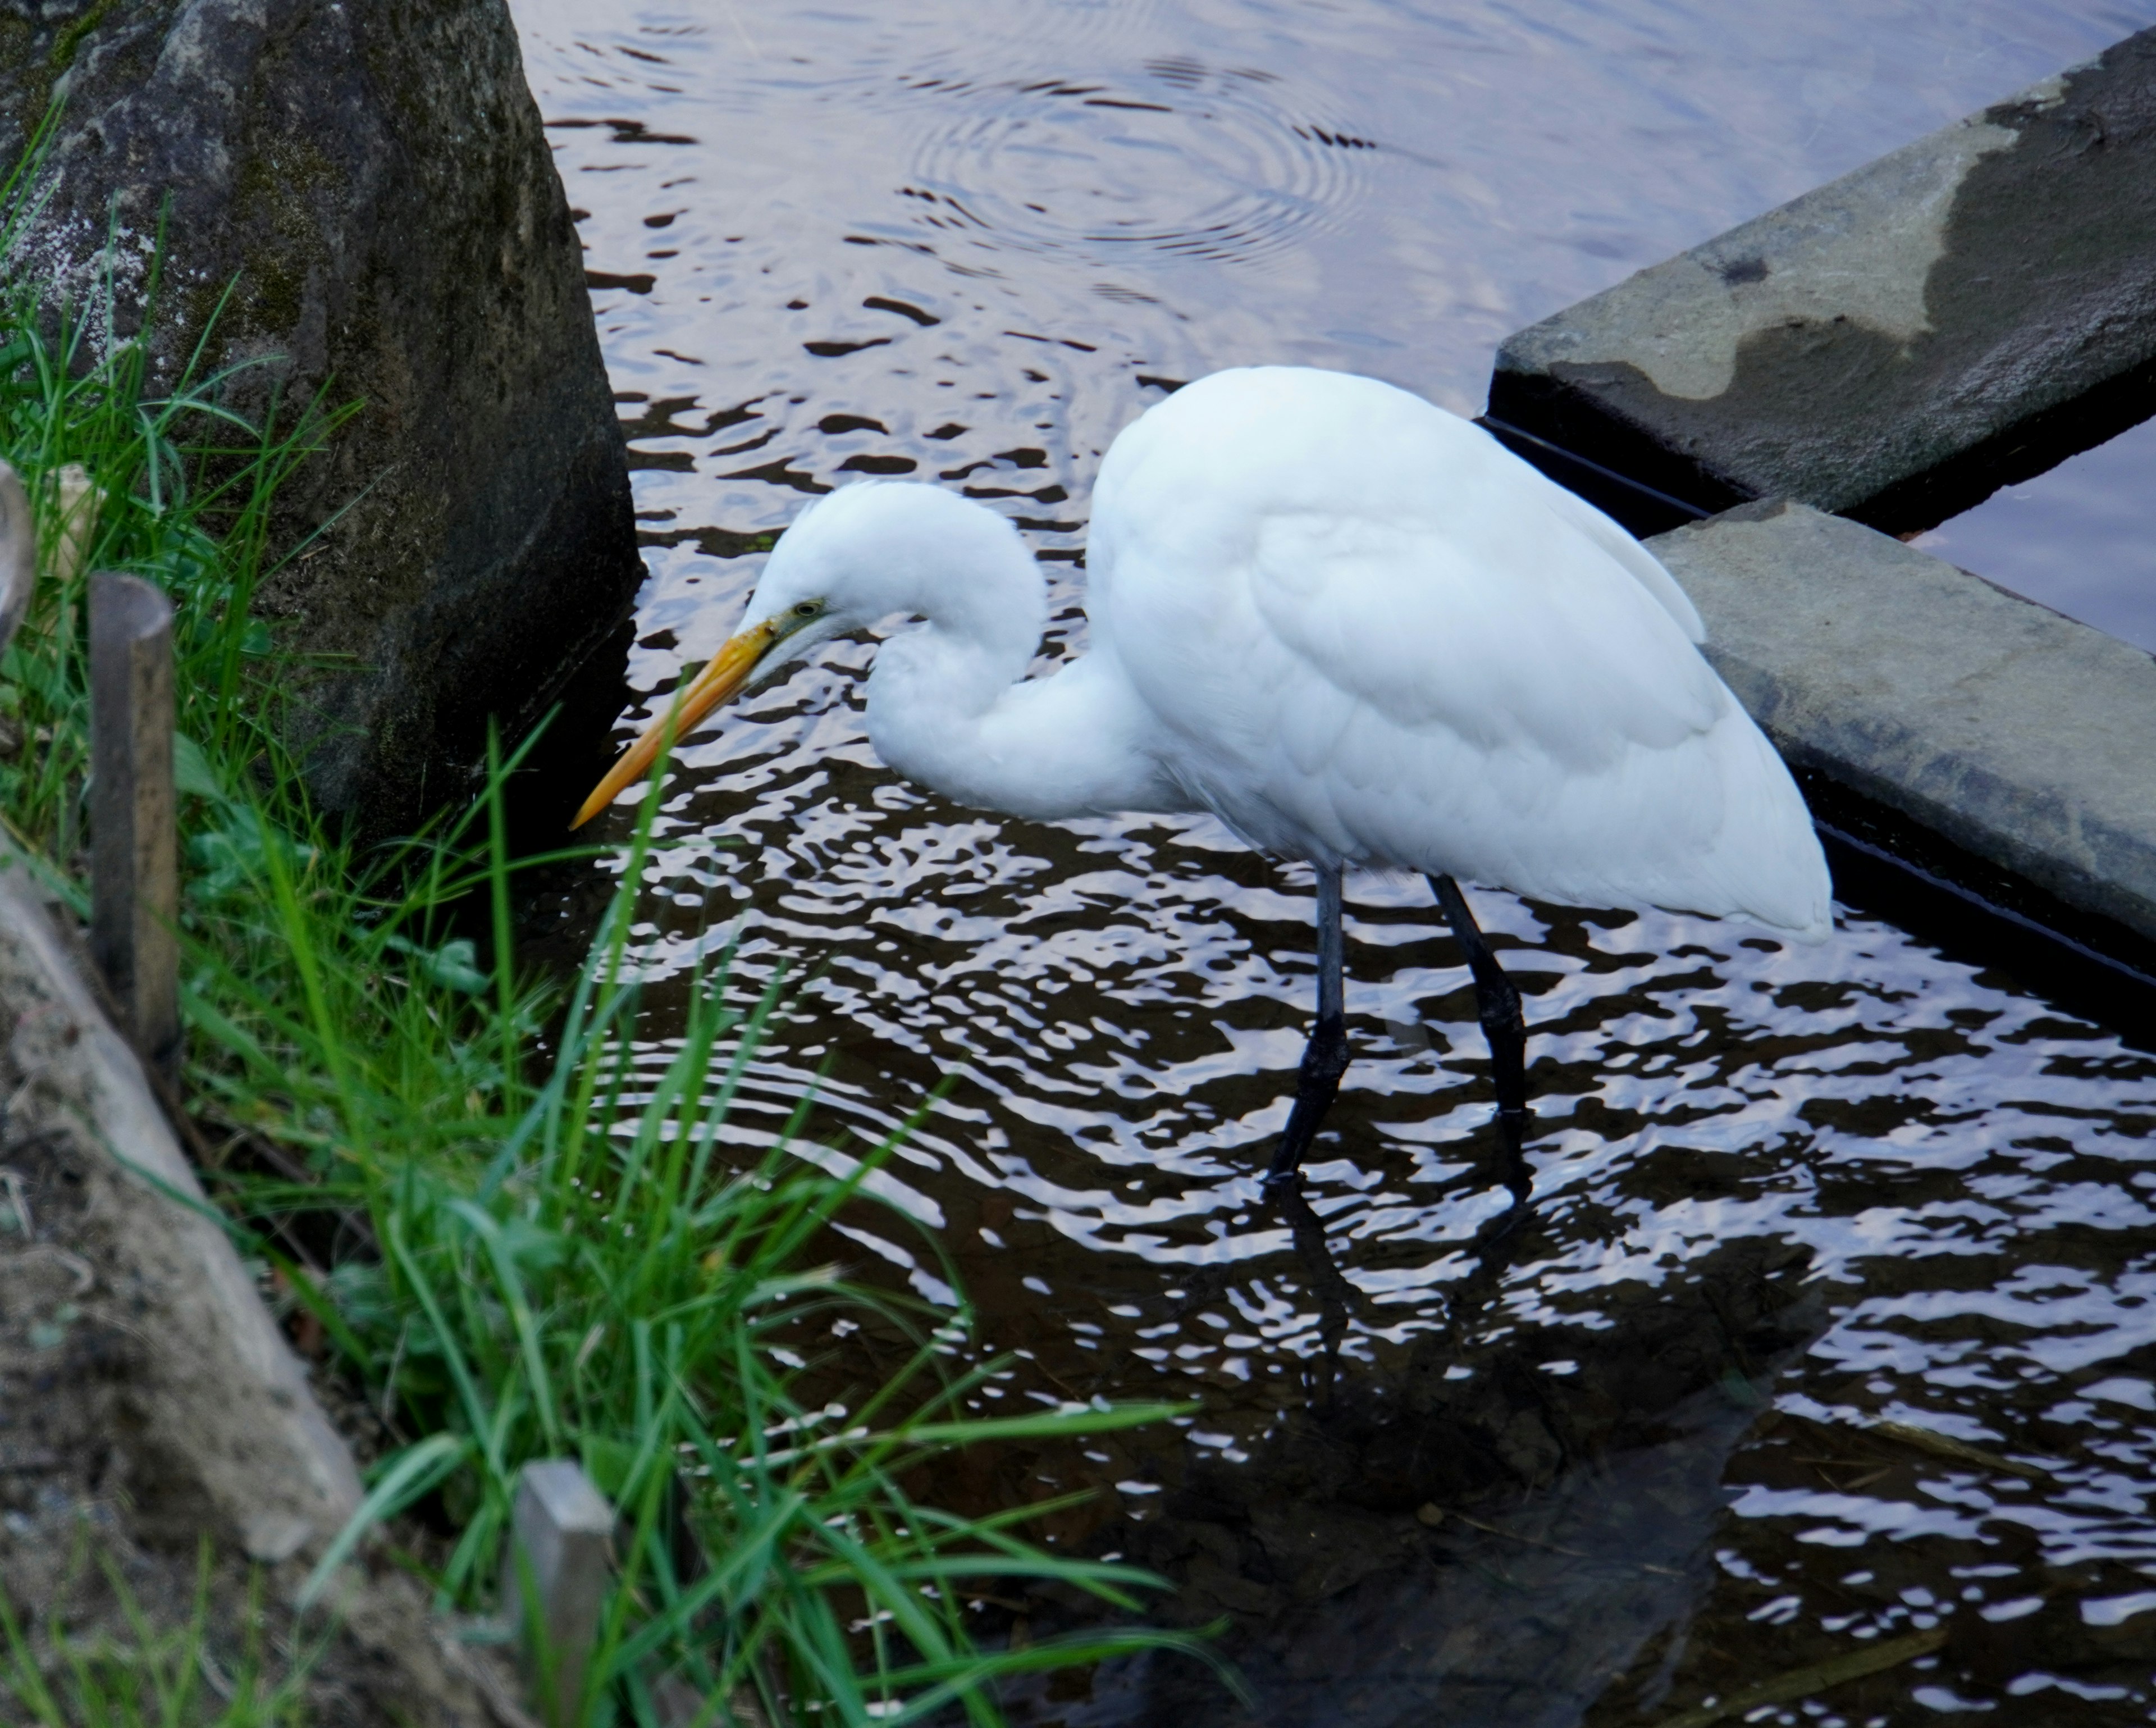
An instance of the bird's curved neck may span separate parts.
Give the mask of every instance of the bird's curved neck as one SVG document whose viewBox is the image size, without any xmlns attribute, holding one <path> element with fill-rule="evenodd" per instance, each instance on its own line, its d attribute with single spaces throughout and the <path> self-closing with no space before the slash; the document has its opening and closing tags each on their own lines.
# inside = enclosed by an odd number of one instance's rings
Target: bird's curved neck
<svg viewBox="0 0 2156 1728">
<path fill-rule="evenodd" d="M 1120 810 L 1182 808 L 1158 783 L 1158 769 L 1143 747 L 1142 720 L 1111 657 L 1095 651 L 1048 679 L 1024 680 L 1047 618 L 1045 584 L 1033 558 L 991 513 L 999 534 L 893 537 L 880 543 L 884 585 L 892 611 L 909 611 L 925 620 L 920 627 L 896 635 L 880 647 L 867 690 L 870 738 L 884 762 L 902 775 L 970 805 L 1045 819 Z"/>
<path fill-rule="evenodd" d="M 869 610 L 916 615 L 923 626 L 896 635 L 880 650 L 870 684 L 871 726 L 911 744 L 914 733 L 976 719 L 1024 675 L 1045 622 L 1045 584 L 1034 560 L 1007 527 L 982 507 L 906 487 L 878 488 L 884 523 L 867 543 L 847 548 L 847 561 L 860 572 L 860 585 L 872 596 Z"/>
<path fill-rule="evenodd" d="M 1020 643 L 1013 631 L 980 628 L 980 620 L 923 607 L 921 626 L 896 634 L 880 648 L 867 688 L 871 738 L 887 763 L 909 776 L 942 786 L 957 759 L 978 742 L 974 736 L 985 719 L 1024 677 L 1039 638 L 1034 635 Z"/>
</svg>

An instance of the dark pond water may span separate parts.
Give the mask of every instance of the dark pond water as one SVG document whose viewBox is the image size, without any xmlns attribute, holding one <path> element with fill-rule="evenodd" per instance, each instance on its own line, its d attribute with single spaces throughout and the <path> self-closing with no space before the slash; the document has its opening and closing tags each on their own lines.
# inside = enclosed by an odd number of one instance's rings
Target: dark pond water
<svg viewBox="0 0 2156 1728">
<path fill-rule="evenodd" d="M 2151 420 L 2021 485 L 2004 488 L 1984 504 L 1918 537 L 1916 545 L 2148 651 L 2156 653 L 2156 420 Z"/>
<path fill-rule="evenodd" d="M 1310 883 L 1195 819 L 1029 825 L 951 807 L 881 769 L 860 723 L 866 650 L 843 646 L 760 695 L 685 749 L 651 881 L 650 967 L 675 986 L 712 939 L 738 939 L 735 988 L 805 974 L 797 1011 L 754 1067 L 736 1119 L 771 1134 L 823 1065 L 829 1157 L 880 1139 L 938 1081 L 952 1083 L 882 1186 L 949 1247 L 993 1346 L 1018 1357 L 983 1407 L 1111 1394 L 1200 1400 L 1183 1428 L 1063 1455 L 972 1458 L 942 1487 L 963 1499 L 1102 1488 L 1058 1540 L 1154 1562 L 1178 1581 L 1174 1617 L 1232 1619 L 1229 1645 L 1257 1689 L 1246 1716 L 1194 1674 L 1142 1667 L 1025 1701 L 1036 1721 L 1651 1722 L 1789 1672 L 1879 1651 L 1903 1659 L 1800 1700 L 1746 1704 L 1754 1722 L 2144 1722 L 2155 1697 L 2156 1062 L 2012 987 L 1854 913 L 1823 948 L 1794 950 L 1735 925 L 1475 899 L 1530 998 L 1537 1211 L 1502 1252 L 1486 1253 L 1490 1091 L 1465 970 L 1419 884 L 1351 884 L 1348 1006 L 1357 1061 L 1312 1165 L 1310 1192 L 1353 1293 L 1339 1311 L 1259 1199 L 1255 1175 L 1282 1123 L 1312 1002 Z M 1406 4 L 1357 0 L 667 6 L 522 0 L 526 56 L 586 241 L 603 343 L 629 425 L 650 571 L 630 676 L 647 703 L 729 633 L 762 562 L 752 548 L 814 494 L 862 472 L 937 477 L 1009 509 L 1060 578 L 1050 656 L 1075 646 L 1087 492 L 1100 450 L 1169 381 L 1255 360 L 1372 371 L 1471 414 L 1507 332 L 2096 49 L 2156 15 L 2116 4 Z M 943 1288 L 921 1236 L 864 1218 L 860 1251 L 932 1295 Z M 1337 1379 L 1322 1368 L 1324 1332 L 1342 1324 Z M 666 1055 L 664 990 L 648 1055 Z"/>
</svg>

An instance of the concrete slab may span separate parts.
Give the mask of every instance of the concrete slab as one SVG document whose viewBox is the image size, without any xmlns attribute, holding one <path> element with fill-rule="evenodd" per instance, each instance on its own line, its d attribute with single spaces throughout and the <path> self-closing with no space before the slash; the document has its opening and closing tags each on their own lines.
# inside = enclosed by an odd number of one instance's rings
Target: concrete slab
<svg viewBox="0 0 2156 1728">
<path fill-rule="evenodd" d="M 1648 542 L 1694 600 L 1708 626 L 1708 657 L 1801 774 L 1808 770 L 1903 817 L 2083 913 L 2156 940 L 2156 658 L 1866 527 L 1796 503 L 1752 503 Z"/>
<path fill-rule="evenodd" d="M 2156 28 L 2113 49 L 1516 334 L 1499 350 L 1489 417 L 1710 512 L 1758 497 L 1791 497 L 1897 533 L 1928 527 L 2146 418 L 2156 399 Z"/>
</svg>

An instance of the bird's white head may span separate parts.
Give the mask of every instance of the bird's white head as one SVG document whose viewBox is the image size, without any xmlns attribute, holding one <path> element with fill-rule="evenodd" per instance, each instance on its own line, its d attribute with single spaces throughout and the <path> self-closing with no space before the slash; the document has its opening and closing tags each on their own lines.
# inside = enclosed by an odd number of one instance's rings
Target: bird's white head
<svg viewBox="0 0 2156 1728">
<path fill-rule="evenodd" d="M 798 517 L 776 545 L 747 609 L 747 633 L 767 622 L 781 629 L 767 651 L 781 665 L 833 635 L 863 630 L 895 615 L 925 613 L 965 630 L 981 620 L 970 615 L 983 605 L 999 619 L 1008 613 L 1007 598 L 979 578 L 983 571 L 1020 570 L 1030 579 L 1035 567 L 1014 527 L 998 513 L 943 488 L 916 482 L 880 481 L 852 484 L 814 502 Z"/>
<path fill-rule="evenodd" d="M 1038 570 L 1013 526 L 997 513 L 942 488 L 921 483 L 880 481 L 850 485 L 814 501 L 795 519 L 777 543 L 747 608 L 745 623 L 675 697 L 665 714 L 634 743 L 585 803 L 572 825 L 580 826 L 646 772 L 669 737 L 677 738 L 736 693 L 754 687 L 833 637 L 859 633 L 894 615 L 926 614 L 959 633 L 1001 646 L 1008 636 L 1021 666 L 1038 640 L 1045 616 Z"/>
</svg>

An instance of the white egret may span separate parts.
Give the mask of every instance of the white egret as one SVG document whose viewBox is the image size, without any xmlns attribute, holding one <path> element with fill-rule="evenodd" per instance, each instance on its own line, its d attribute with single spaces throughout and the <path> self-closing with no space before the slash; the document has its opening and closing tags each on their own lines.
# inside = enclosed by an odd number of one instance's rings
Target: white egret
<svg viewBox="0 0 2156 1728">
<path fill-rule="evenodd" d="M 1700 617 L 1666 569 L 1622 528 L 1465 421 L 1403 390 L 1353 374 L 1262 367 L 1214 373 L 1157 404 L 1115 439 L 1096 482 L 1088 541 L 1088 651 L 1048 677 L 1025 677 L 1047 617 L 1043 576 L 1012 526 L 987 507 L 927 484 L 870 481 L 813 502 L 778 542 L 737 633 L 592 794 L 579 825 L 646 772 L 666 735 L 684 733 L 720 702 L 830 638 L 904 614 L 924 623 L 883 643 L 867 686 L 868 734 L 896 772 L 961 802 L 1029 818 L 1210 810 L 1254 848 L 1312 865 L 1317 877 L 1318 1016 L 1267 1190 L 1285 1201 L 1348 1062 L 1342 1005 L 1342 872 L 1348 867 L 1424 873 L 1470 962 L 1492 1061 L 1508 1187 L 1524 1202 L 1525 1029 L 1517 995 L 1476 928 L 1459 879 L 1573 906 L 1647 906 L 1748 919 L 1806 941 L 1830 924 L 1829 875 L 1804 803 L 1777 753 L 1699 652 Z"/>
</svg>

